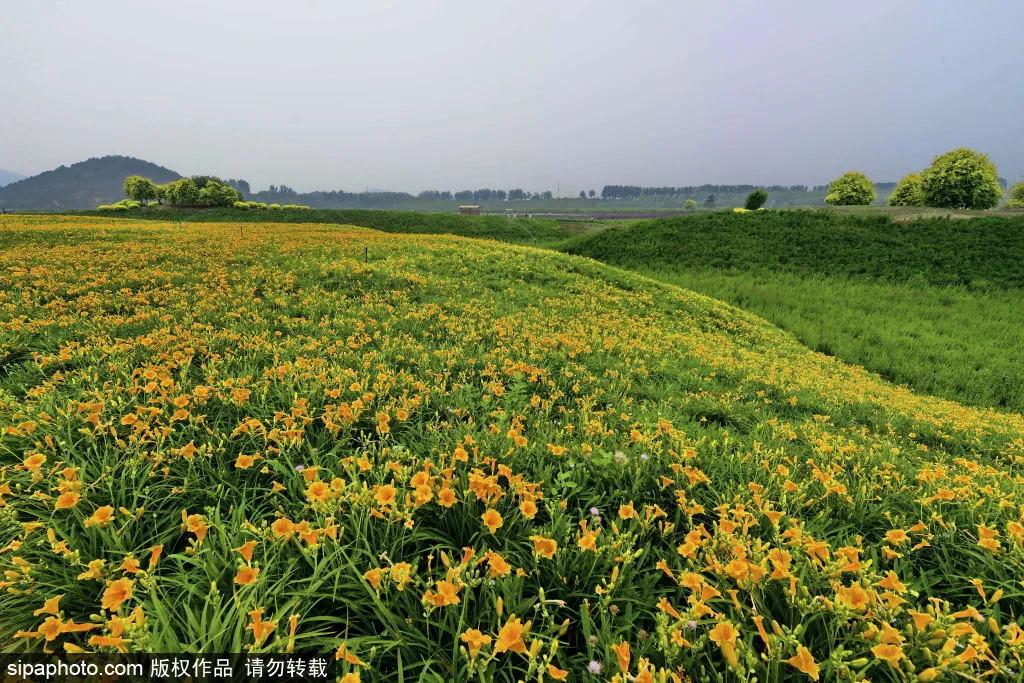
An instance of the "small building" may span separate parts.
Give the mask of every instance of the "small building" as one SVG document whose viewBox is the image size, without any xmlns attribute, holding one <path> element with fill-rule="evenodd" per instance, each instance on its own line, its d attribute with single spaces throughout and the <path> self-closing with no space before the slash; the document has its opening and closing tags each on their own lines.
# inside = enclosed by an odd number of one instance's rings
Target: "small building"
<svg viewBox="0 0 1024 683">
<path fill-rule="evenodd" d="M 481 207 L 478 205 L 461 205 L 457 207 L 460 215 L 481 215 Z"/>
</svg>

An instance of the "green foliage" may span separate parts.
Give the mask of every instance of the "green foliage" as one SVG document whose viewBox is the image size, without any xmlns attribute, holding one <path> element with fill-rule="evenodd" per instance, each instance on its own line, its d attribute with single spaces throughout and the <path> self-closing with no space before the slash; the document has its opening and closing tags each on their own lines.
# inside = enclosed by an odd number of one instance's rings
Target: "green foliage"
<svg viewBox="0 0 1024 683">
<path fill-rule="evenodd" d="M 889 206 L 904 206 L 921 207 L 925 206 L 921 174 L 917 173 L 910 173 L 903 177 L 897 184 L 893 191 L 889 196 L 887 202 Z"/>
<path fill-rule="evenodd" d="M 685 210 L 690 211 L 694 211 L 697 207 L 697 201 L 691 198 L 685 201 L 683 206 Z"/>
<path fill-rule="evenodd" d="M 172 208 L 142 213 L 139 218 L 170 221 L 207 222 L 312 223 L 360 226 L 391 233 L 453 234 L 468 237 L 532 244 L 554 244 L 566 239 L 567 233 L 556 220 L 535 218 L 513 218 L 491 215 L 467 216 L 451 213 L 435 213 L 357 209 L 279 209 L 269 212 L 267 203 L 249 202 L 251 208 L 260 210 L 241 211 L 233 208 L 215 208 L 195 211 L 179 208 Z"/>
<path fill-rule="evenodd" d="M 875 200 L 875 192 L 873 184 L 863 173 L 852 171 L 844 174 L 831 183 L 825 198 L 826 203 L 833 205 L 869 205 Z"/>
<path fill-rule="evenodd" d="M 756 210 L 762 208 L 767 201 L 768 195 L 766 191 L 762 189 L 757 189 L 748 194 L 745 201 L 744 208 L 748 210 Z"/>
<path fill-rule="evenodd" d="M 1022 370 L 1024 311 L 1018 303 L 1024 284 L 1024 218 L 987 216 L 968 220 L 918 219 L 909 226 L 884 216 L 867 217 L 823 211 L 717 213 L 641 222 L 604 230 L 566 242 L 562 249 L 624 267 L 739 305 L 790 331 L 812 348 L 857 364 L 918 390 L 973 404 L 1024 410 L 1024 374 Z"/>
<path fill-rule="evenodd" d="M 875 281 L 904 282 L 919 280 L 938 285 L 978 286 L 983 283 L 1002 288 L 1024 288 L 1024 218 L 1015 216 L 986 216 L 968 220 L 923 217 L 910 224 L 897 222 L 884 215 L 861 216 L 825 210 L 784 210 L 739 214 L 730 212 L 704 213 L 623 224 L 564 242 L 561 250 L 625 267 L 735 269 L 868 278 Z"/>
<path fill-rule="evenodd" d="M 194 176 L 166 184 L 161 188 L 163 200 L 169 205 L 183 207 L 234 207 L 236 202 L 241 202 L 242 198 L 238 190 L 215 177 L 209 176 Z"/>
<path fill-rule="evenodd" d="M 237 209 L 248 210 L 251 208 L 250 203 L 245 201 L 237 201 L 233 203 L 233 207 Z"/>
<path fill-rule="evenodd" d="M 1002 195 L 1002 191 L 998 181 L 997 169 L 987 156 L 966 148 L 959 148 L 936 157 L 931 166 L 922 173 L 922 189 L 925 203 L 929 206 L 952 208 L 975 209 L 987 209 L 997 206 Z"/>
<path fill-rule="evenodd" d="M 124 190 L 125 194 L 129 199 L 143 203 L 158 199 L 157 189 L 156 185 L 149 179 L 138 175 L 133 175 L 125 178 L 124 185 Z"/>
<path fill-rule="evenodd" d="M 1024 208 L 1024 182 L 1021 182 L 1014 185 L 1010 190 L 1010 198 L 1007 205 L 1012 208 Z"/>
</svg>

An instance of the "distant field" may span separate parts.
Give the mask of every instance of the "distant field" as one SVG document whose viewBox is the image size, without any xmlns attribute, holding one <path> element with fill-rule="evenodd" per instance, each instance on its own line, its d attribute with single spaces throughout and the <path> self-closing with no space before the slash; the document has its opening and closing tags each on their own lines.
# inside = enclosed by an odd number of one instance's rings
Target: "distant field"
<svg viewBox="0 0 1024 683">
<path fill-rule="evenodd" d="M 790 331 L 810 347 L 860 365 L 914 389 L 978 405 L 1024 411 L 1024 217 L 986 217 L 968 220 L 927 219 L 899 222 L 882 215 L 864 217 L 835 212 L 768 212 L 756 215 L 723 213 L 616 226 L 571 240 L 563 248 L 716 297 L 751 311 Z"/>
<path fill-rule="evenodd" d="M 465 216 L 449 212 L 438 213 L 360 209 L 264 210 L 243 211 L 235 209 L 167 209 L 161 208 L 132 212 L 129 218 L 161 221 L 195 223 L 215 222 L 258 223 L 313 223 L 362 226 L 388 232 L 431 234 L 449 234 L 519 243 L 545 244 L 565 238 L 568 233 L 557 220 L 540 218 L 507 218 L 503 216 Z M 74 213 L 74 215 L 110 218 L 111 214 L 92 211 Z"/>
</svg>

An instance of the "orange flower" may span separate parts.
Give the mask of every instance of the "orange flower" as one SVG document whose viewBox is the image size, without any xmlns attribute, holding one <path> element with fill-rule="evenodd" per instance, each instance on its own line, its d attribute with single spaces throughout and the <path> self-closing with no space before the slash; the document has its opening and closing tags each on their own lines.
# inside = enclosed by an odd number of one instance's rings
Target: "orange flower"
<svg viewBox="0 0 1024 683">
<path fill-rule="evenodd" d="M 446 486 L 440 490 L 438 494 L 438 503 L 444 507 L 451 508 L 457 501 L 457 497 L 454 491 L 449 487 Z"/>
<path fill-rule="evenodd" d="M 124 578 L 109 582 L 104 592 L 101 601 L 101 608 L 113 611 L 117 611 L 123 603 L 132 597 L 134 582 L 130 579 Z"/>
<path fill-rule="evenodd" d="M 481 515 L 482 522 L 488 529 L 491 534 L 495 534 L 496 530 L 503 526 L 503 519 L 501 515 L 497 510 L 489 508 Z"/>
<path fill-rule="evenodd" d="M 240 554 L 246 563 L 251 563 L 254 551 L 257 545 L 256 540 L 249 540 L 241 546 L 233 549 Z"/>
<path fill-rule="evenodd" d="M 322 503 L 327 501 L 330 495 L 330 489 L 328 485 L 321 481 L 318 480 L 311 483 L 307 489 L 306 495 L 310 502 L 317 503 Z"/>
<path fill-rule="evenodd" d="M 390 506 L 395 503 L 397 495 L 397 489 L 391 484 L 379 486 L 374 497 L 379 506 Z"/>
<path fill-rule="evenodd" d="M 427 591 L 424 595 L 424 599 L 431 604 L 437 607 L 459 604 L 461 600 L 458 595 L 459 587 L 456 585 L 446 580 L 441 580 L 437 582 L 437 592 Z"/>
<path fill-rule="evenodd" d="M 279 517 L 271 525 L 272 532 L 279 538 L 289 538 L 295 532 L 295 525 L 288 517 Z"/>
<path fill-rule="evenodd" d="M 554 664 L 549 664 L 547 668 L 547 672 L 550 677 L 555 680 L 559 681 L 563 681 L 567 680 L 568 676 L 568 671 L 557 668 Z"/>
<path fill-rule="evenodd" d="M 57 616 L 59 613 L 59 602 L 65 596 L 62 594 L 45 600 L 43 606 L 33 612 L 33 616 L 39 616 L 45 614 Z"/>
<path fill-rule="evenodd" d="M 262 616 L 265 608 L 261 608 L 250 611 L 248 614 L 251 618 L 252 622 L 248 628 L 253 631 L 254 639 L 257 646 L 261 645 L 266 638 L 271 634 L 276 627 L 276 621 L 263 621 Z"/>
<path fill-rule="evenodd" d="M 58 496 L 55 502 L 55 509 L 58 510 L 67 509 L 75 507 L 79 501 L 81 497 L 78 492 L 68 491 Z"/>
<path fill-rule="evenodd" d="M 259 574 L 260 570 L 257 568 L 251 567 L 247 565 L 242 565 L 237 571 L 234 582 L 242 586 L 247 586 L 255 582 Z"/>
<path fill-rule="evenodd" d="M 466 644 L 469 650 L 470 657 L 475 658 L 482 647 L 489 645 L 492 639 L 490 635 L 483 634 L 479 629 L 470 628 L 460 635 L 460 640 Z"/>
<path fill-rule="evenodd" d="M 796 654 L 787 660 L 786 662 L 808 676 L 815 681 L 819 680 L 819 668 L 809 650 L 802 645 L 798 645 Z"/>
<path fill-rule="evenodd" d="M 241 454 L 236 458 L 235 465 L 236 469 L 248 469 L 252 467 L 255 462 L 255 457 L 251 455 Z"/>
<path fill-rule="evenodd" d="M 612 645 L 611 647 L 617 658 L 619 669 L 624 673 L 628 673 L 631 656 L 629 642 L 623 641 L 616 645 Z"/>
<path fill-rule="evenodd" d="M 717 624 L 709 633 L 709 638 L 719 646 L 726 660 L 730 666 L 735 667 L 738 665 L 738 660 L 735 645 L 739 632 L 730 621 L 724 621 Z"/>
<path fill-rule="evenodd" d="M 533 534 L 530 538 L 534 545 L 534 551 L 539 555 L 547 559 L 552 559 L 557 551 L 557 542 L 549 538 Z"/>
<path fill-rule="evenodd" d="M 497 642 L 494 649 L 495 654 L 500 654 L 509 651 L 524 654 L 527 652 L 523 638 L 528 632 L 532 622 L 529 622 L 525 625 L 517 618 L 512 614 L 503 627 L 499 630 Z"/>
<path fill-rule="evenodd" d="M 620 505 L 618 513 L 620 519 L 624 520 L 634 518 L 636 517 L 636 513 L 632 502 L 626 504 Z"/>
<path fill-rule="evenodd" d="M 84 525 L 87 527 L 96 526 L 101 527 L 106 525 L 114 519 L 114 508 L 111 506 L 104 506 L 96 509 L 92 516 L 91 516 L 84 521 Z"/>
<path fill-rule="evenodd" d="M 519 508 L 522 515 L 527 519 L 533 519 L 538 510 L 537 505 L 531 500 L 523 500 L 520 504 Z"/>
<path fill-rule="evenodd" d="M 492 577 L 505 576 L 511 572 L 511 568 L 501 554 L 491 551 L 484 555 L 489 565 L 489 572 Z"/>
<path fill-rule="evenodd" d="M 871 648 L 871 651 L 877 659 L 887 661 L 893 668 L 898 668 L 900 661 L 903 657 L 902 649 L 898 645 L 892 644 L 881 644 Z"/>
</svg>

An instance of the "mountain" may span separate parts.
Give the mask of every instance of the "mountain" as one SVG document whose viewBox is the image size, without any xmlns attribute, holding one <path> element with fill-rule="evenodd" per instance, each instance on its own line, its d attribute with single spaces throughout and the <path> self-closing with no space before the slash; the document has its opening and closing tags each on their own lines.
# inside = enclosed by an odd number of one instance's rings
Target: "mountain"
<svg viewBox="0 0 1024 683">
<path fill-rule="evenodd" d="M 23 175 L 2 169 L 0 169 L 0 188 L 6 185 L 25 178 Z"/>
<path fill-rule="evenodd" d="M 125 177 L 136 174 L 144 176 L 158 183 L 165 183 L 182 177 L 178 173 L 147 161 L 125 156 L 104 156 L 65 166 L 14 182 L 0 188 L 0 208 L 20 210 L 52 210 L 91 209 L 100 204 L 116 202 L 124 197 L 123 184 Z"/>
</svg>

